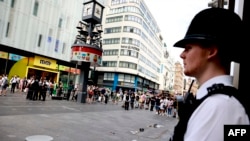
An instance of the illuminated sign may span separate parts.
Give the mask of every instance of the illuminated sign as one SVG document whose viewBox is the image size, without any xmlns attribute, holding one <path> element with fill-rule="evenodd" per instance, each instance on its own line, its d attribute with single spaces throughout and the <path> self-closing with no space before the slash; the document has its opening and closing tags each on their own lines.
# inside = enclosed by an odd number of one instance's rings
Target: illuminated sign
<svg viewBox="0 0 250 141">
<path fill-rule="evenodd" d="M 9 53 L 9 60 L 18 61 L 22 59 L 23 58 L 25 57 L 23 56 L 11 53 Z"/>
<path fill-rule="evenodd" d="M 72 48 L 71 57 L 71 61 L 79 61 L 90 62 L 95 63 L 101 65 L 102 59 L 102 50 L 94 48 L 81 46 L 73 46 Z"/>
<path fill-rule="evenodd" d="M 34 65 L 37 66 L 48 68 L 52 69 L 56 69 L 57 67 L 57 65 L 56 60 L 48 59 L 49 58 L 44 58 L 39 56 L 35 56 L 34 61 Z"/>
<path fill-rule="evenodd" d="M 8 53 L 6 52 L 0 51 L 0 58 L 7 59 L 8 57 Z"/>
</svg>

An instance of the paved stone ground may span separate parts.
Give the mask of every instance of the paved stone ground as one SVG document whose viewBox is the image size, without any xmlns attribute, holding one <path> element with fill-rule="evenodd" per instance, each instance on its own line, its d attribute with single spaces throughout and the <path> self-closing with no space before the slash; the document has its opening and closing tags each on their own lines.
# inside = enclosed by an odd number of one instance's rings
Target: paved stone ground
<svg viewBox="0 0 250 141">
<path fill-rule="evenodd" d="M 147 110 L 141 110 L 137 109 L 126 111 L 121 107 L 121 103 L 115 105 L 110 102 L 107 104 L 95 103 L 91 104 L 62 100 L 52 100 L 48 97 L 46 101 L 31 101 L 25 99 L 26 95 L 22 93 L 17 93 L 15 94 L 9 94 L 6 96 L 0 96 L 0 141 L 25 141 L 25 137 L 36 135 L 45 135 L 53 137 L 53 141 L 167 141 L 171 134 L 177 122 L 177 119 L 170 117 L 156 115 L 155 113 Z M 138 132 L 140 128 L 144 128 L 144 132 Z M 159 125 L 156 128 L 151 126 L 155 124 Z"/>
</svg>

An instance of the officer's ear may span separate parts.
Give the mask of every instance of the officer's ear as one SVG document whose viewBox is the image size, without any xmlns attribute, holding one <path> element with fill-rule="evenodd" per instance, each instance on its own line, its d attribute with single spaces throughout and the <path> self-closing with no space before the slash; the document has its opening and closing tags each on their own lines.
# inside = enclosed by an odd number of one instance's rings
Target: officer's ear
<svg viewBox="0 0 250 141">
<path fill-rule="evenodd" d="M 216 57 L 218 54 L 218 47 L 216 45 L 213 45 L 209 46 L 207 49 L 206 47 L 207 53 L 207 59 L 210 59 Z"/>
</svg>

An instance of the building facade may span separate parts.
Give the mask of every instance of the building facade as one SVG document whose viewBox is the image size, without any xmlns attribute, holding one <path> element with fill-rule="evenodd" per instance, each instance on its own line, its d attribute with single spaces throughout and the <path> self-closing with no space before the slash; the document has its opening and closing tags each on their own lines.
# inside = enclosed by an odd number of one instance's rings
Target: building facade
<svg viewBox="0 0 250 141">
<path fill-rule="evenodd" d="M 96 67 L 96 72 L 98 75 L 97 85 L 105 87 L 108 87 L 113 90 L 151 91 L 158 90 L 161 84 L 160 77 L 164 77 L 161 73 L 161 61 L 163 54 L 163 39 L 160 33 L 159 27 L 150 12 L 143 0 L 107 0 L 103 3 L 105 7 L 102 24 L 104 29 L 103 36 L 103 58 L 101 67 Z"/>
<path fill-rule="evenodd" d="M 188 93 L 188 91 L 190 87 L 190 93 L 193 93 L 191 94 L 196 95 L 197 91 L 199 87 L 199 85 L 197 81 L 193 78 L 189 77 L 185 78 L 184 79 L 184 84 L 183 93 L 184 95 L 187 91 Z M 194 81 L 193 84 L 192 83 L 192 81 Z M 192 86 L 190 85 L 192 84 Z"/>
<path fill-rule="evenodd" d="M 163 77 L 160 77 L 161 84 L 159 89 L 165 91 L 173 91 L 174 78 L 175 74 L 175 70 L 174 59 L 170 56 L 168 51 L 167 50 L 163 51 L 165 52 L 164 57 L 162 60 L 161 69 L 161 73 Z"/>
<path fill-rule="evenodd" d="M 71 62 L 72 53 L 71 52 L 71 47 L 75 40 L 77 33 L 76 27 L 78 23 L 82 18 L 83 0 L 78 0 L 73 2 L 70 0 L 58 0 L 54 1 L 46 0 L 29 0 L 25 1 L 9 0 L 0 0 L 0 70 L 0 74 L 6 74 L 10 77 L 14 75 L 18 75 L 22 78 L 35 75 L 39 78 L 42 77 L 57 82 L 61 79 L 65 84 L 72 80 L 76 80 L 80 75 L 79 65 Z M 170 67 L 164 62 L 164 45 L 160 30 L 157 24 L 143 0 L 97 0 L 105 6 L 102 23 L 103 27 L 103 41 L 102 44 L 103 48 L 102 67 L 96 66 L 92 67 L 92 73 L 88 76 L 95 80 L 95 84 L 104 87 L 109 87 L 113 90 L 125 89 L 130 89 L 134 91 L 150 91 L 166 89 L 173 86 L 169 83 L 173 75 L 169 69 Z"/>
<path fill-rule="evenodd" d="M 75 64 L 70 63 L 71 50 L 71 46 L 74 41 L 77 32 L 75 29 L 76 25 L 81 18 L 82 0 L 78 0 L 74 2 L 67 0 L 60 1 L 60 0 L 53 1 L 49 0 L 0 0 L 0 65 L 1 63 L 0 74 L 6 74 L 10 77 L 14 75 L 20 76 L 21 78 L 28 77 L 35 75 L 38 79 L 42 77 L 55 82 L 62 80 L 65 84 L 70 79 L 75 79 L 76 75 L 80 73 L 79 69 L 77 69 Z"/>
<path fill-rule="evenodd" d="M 177 93 L 182 94 L 184 89 L 184 78 L 183 67 L 181 63 L 180 62 L 176 62 L 175 64 L 175 68 L 174 72 L 175 70 L 174 83 L 174 87 L 173 85 L 175 93 Z"/>
</svg>

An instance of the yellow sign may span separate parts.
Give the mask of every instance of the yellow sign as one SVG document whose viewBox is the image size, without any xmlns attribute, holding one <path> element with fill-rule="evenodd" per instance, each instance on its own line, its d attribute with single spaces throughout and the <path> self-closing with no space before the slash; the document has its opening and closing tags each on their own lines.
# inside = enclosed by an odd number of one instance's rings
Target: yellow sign
<svg viewBox="0 0 250 141">
<path fill-rule="evenodd" d="M 7 59 L 8 57 L 8 53 L 6 52 L 0 51 L 0 58 Z"/>
<path fill-rule="evenodd" d="M 57 67 L 57 65 L 56 60 L 54 60 L 38 56 L 35 56 L 34 63 L 35 66 L 38 66 L 52 69 L 56 69 Z"/>
</svg>

